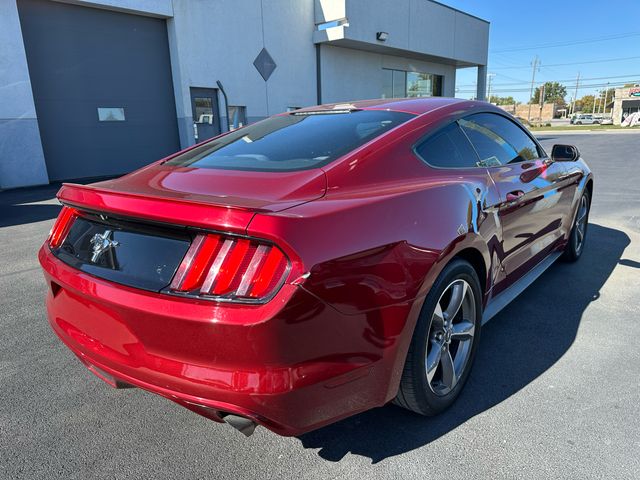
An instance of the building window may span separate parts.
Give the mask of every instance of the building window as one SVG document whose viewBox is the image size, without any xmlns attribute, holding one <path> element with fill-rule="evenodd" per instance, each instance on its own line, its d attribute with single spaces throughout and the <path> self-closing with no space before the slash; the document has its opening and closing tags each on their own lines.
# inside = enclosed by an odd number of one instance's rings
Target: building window
<svg viewBox="0 0 640 480">
<path fill-rule="evenodd" d="M 194 123 L 205 124 L 213 125 L 214 121 L 213 102 L 212 98 L 208 97 L 196 97 L 192 100 L 194 100 L 193 120 Z"/>
<path fill-rule="evenodd" d="M 247 124 L 246 107 L 244 106 L 228 106 L 229 116 L 229 131 L 245 126 Z"/>
<path fill-rule="evenodd" d="M 424 97 L 437 96 L 442 96 L 442 90 L 443 76 L 434 74 L 415 72 L 410 72 L 399 70 L 383 69 L 383 87 L 382 98 Z"/>
<path fill-rule="evenodd" d="M 124 108 L 118 107 L 97 107 L 98 119 L 100 122 L 119 121 L 125 121 L 125 113 Z"/>
</svg>

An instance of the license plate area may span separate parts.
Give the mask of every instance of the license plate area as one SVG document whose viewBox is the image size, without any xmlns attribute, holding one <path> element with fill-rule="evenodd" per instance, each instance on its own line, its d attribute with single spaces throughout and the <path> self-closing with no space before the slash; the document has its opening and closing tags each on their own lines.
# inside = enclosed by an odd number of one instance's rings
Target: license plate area
<svg viewBox="0 0 640 480">
<path fill-rule="evenodd" d="M 92 215 L 83 215 L 76 219 L 61 246 L 52 251 L 58 258 L 69 265 L 91 275 L 128 286 L 153 291 L 160 291 L 168 286 L 191 242 L 191 236 L 185 231 L 140 224 Z"/>
</svg>

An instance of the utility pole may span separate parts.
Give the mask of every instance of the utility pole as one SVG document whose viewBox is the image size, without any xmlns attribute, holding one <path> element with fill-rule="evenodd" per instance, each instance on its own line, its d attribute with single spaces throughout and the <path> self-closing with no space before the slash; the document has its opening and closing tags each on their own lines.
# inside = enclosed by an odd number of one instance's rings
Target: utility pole
<svg viewBox="0 0 640 480">
<path fill-rule="evenodd" d="M 574 95 L 574 99 L 572 107 L 572 114 L 575 113 L 576 104 L 577 98 L 578 89 L 580 76 L 580 74 L 578 71 L 576 82 L 575 92 Z"/>
<path fill-rule="evenodd" d="M 609 82 L 607 82 L 607 85 L 605 90 L 605 94 L 603 111 L 603 115 L 606 115 L 607 101 L 609 86 Z"/>
<path fill-rule="evenodd" d="M 536 55 L 532 63 L 532 76 L 530 92 L 530 96 L 528 113 L 528 117 L 527 119 L 529 124 L 531 121 L 531 110 L 533 94 L 535 78 L 536 69 L 538 68 L 539 62 L 537 55 Z"/>
<path fill-rule="evenodd" d="M 539 109 L 540 107 L 539 114 L 539 120 L 541 124 L 542 122 L 542 117 L 545 98 L 546 92 L 546 85 L 542 84 L 540 88 L 539 103 Z"/>
<path fill-rule="evenodd" d="M 488 73 L 487 76 L 488 85 L 488 89 L 487 102 L 490 103 L 491 103 L 491 94 L 492 78 L 497 74 L 493 73 Z"/>
</svg>

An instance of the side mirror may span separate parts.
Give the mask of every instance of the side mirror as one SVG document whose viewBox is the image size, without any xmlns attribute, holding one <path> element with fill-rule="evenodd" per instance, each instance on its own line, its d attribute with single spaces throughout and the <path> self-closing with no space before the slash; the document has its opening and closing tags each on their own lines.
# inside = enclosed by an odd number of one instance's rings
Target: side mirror
<svg viewBox="0 0 640 480">
<path fill-rule="evenodd" d="M 576 146 L 570 145 L 557 144 L 553 146 L 552 151 L 551 157 L 553 161 L 575 161 L 580 158 L 580 154 Z"/>
</svg>

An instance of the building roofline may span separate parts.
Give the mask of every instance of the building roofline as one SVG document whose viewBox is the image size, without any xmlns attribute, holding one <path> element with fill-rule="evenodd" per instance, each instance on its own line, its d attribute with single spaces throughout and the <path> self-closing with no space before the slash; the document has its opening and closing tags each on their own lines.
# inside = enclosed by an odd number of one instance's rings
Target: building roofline
<svg viewBox="0 0 640 480">
<path fill-rule="evenodd" d="M 446 8 L 465 15 L 476 19 L 488 24 L 490 24 L 490 21 L 469 13 L 462 10 L 445 4 L 440 1 L 436 0 L 426 0 L 436 4 L 437 4 Z"/>
</svg>

